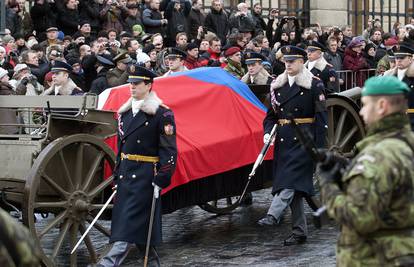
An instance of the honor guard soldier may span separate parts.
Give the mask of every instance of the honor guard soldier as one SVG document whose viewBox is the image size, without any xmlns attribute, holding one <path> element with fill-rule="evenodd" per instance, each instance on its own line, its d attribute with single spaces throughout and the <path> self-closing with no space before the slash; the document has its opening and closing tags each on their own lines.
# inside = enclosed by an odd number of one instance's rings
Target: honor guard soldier
<svg viewBox="0 0 414 267">
<path fill-rule="evenodd" d="M 307 227 L 303 201 L 303 197 L 314 195 L 313 181 L 314 163 L 297 138 L 294 129 L 291 125 L 290 114 L 294 117 L 296 123 L 303 129 L 307 129 L 313 136 L 314 140 L 318 147 L 324 146 L 327 123 L 327 117 L 325 103 L 324 86 L 321 80 L 314 77 L 310 71 L 303 66 L 306 55 L 306 51 L 298 47 L 292 46 L 285 46 L 281 48 L 286 68 L 285 72 L 278 76 L 271 84 L 271 105 L 264 120 L 264 137 L 265 141 L 269 139 L 269 134 L 275 123 L 277 124 L 277 130 L 274 149 L 273 172 L 273 200 L 266 216 L 258 221 L 258 225 L 279 225 L 285 208 L 290 206 L 292 214 L 292 234 L 284 242 L 285 246 L 303 243 L 307 240 Z"/>
<path fill-rule="evenodd" d="M 119 266 L 126 256 L 130 248 L 134 245 L 142 252 L 146 244 L 150 218 L 150 213 L 154 187 L 164 188 L 168 186 L 175 169 L 177 152 L 176 143 L 176 128 L 173 111 L 166 107 L 151 88 L 156 74 L 142 67 L 131 65 L 128 80 L 130 87 L 131 98 L 119 109 L 118 138 L 118 152 L 114 175 L 117 186 L 117 193 L 112 214 L 111 236 L 110 241 L 113 245 L 110 251 L 101 260 L 97 266 Z M 162 239 L 161 216 L 161 203 L 159 197 L 156 203 L 151 240 L 150 266 L 160 266 L 159 259 L 155 247 L 161 243 Z"/>
<path fill-rule="evenodd" d="M 411 93 L 411 89 L 404 83 L 392 76 L 382 76 L 370 78 L 366 81 L 361 93 L 362 108 L 359 112 L 367 127 L 367 136 L 356 144 L 358 155 L 348 164 L 333 155 L 327 155 L 325 162 L 318 164 L 317 172 L 319 172 L 322 200 L 328 210 L 328 215 L 338 223 L 341 231 L 337 245 L 336 255 L 337 267 L 393 266 L 414 266 L 414 167 L 413 163 L 414 153 L 414 138 L 406 112 L 407 106 L 407 96 Z"/>
<path fill-rule="evenodd" d="M 408 107 L 407 112 L 409 115 L 412 129 L 414 129 L 414 66 L 413 59 L 414 49 L 408 44 L 402 44 L 394 51 L 395 63 L 395 67 L 385 72 L 383 76 L 391 76 L 389 75 L 395 76 L 400 80 L 407 84 L 410 90 L 408 97 Z"/>
<path fill-rule="evenodd" d="M 127 83 L 128 75 L 127 69 L 128 65 L 132 62 L 132 60 L 126 51 L 123 53 L 119 54 L 113 58 L 113 62 L 114 62 L 116 66 L 112 69 L 108 71 L 106 77 L 107 77 L 108 85 L 111 87 L 122 85 Z"/>
<path fill-rule="evenodd" d="M 54 83 L 51 87 L 43 92 L 42 95 L 81 95 L 85 93 L 78 87 L 69 76 L 73 69 L 70 65 L 65 62 L 61 61 L 55 60 L 55 62 L 51 69 L 53 79 Z"/>
<path fill-rule="evenodd" d="M 247 52 L 244 56 L 245 63 L 247 67 L 248 72 L 241 78 L 241 81 L 249 85 L 251 84 L 260 85 L 264 85 L 269 84 L 272 82 L 273 78 L 264 68 L 262 64 L 263 61 L 266 61 L 266 59 L 262 54 L 254 52 Z"/>
<path fill-rule="evenodd" d="M 305 64 L 306 68 L 311 71 L 312 74 L 322 80 L 326 89 L 326 93 L 333 93 L 339 91 L 339 80 L 336 72 L 332 65 L 327 62 L 323 56 L 323 52 L 325 51 L 325 47 L 320 43 L 316 41 L 309 41 L 307 48 L 307 54 L 308 60 Z"/>
<path fill-rule="evenodd" d="M 185 52 L 177 48 L 176 48 L 171 47 L 166 50 L 165 56 L 164 58 L 169 70 L 162 76 L 165 77 L 170 76 L 171 74 L 188 70 L 184 65 L 184 60 L 186 59 L 187 55 Z"/>
</svg>

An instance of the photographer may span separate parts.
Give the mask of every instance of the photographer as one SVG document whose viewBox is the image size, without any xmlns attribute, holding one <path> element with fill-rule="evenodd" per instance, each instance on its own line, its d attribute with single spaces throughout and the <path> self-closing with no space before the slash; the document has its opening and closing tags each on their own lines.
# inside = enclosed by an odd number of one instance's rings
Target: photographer
<svg viewBox="0 0 414 267">
<path fill-rule="evenodd" d="M 104 8 L 100 11 L 100 15 L 102 22 L 103 20 L 102 25 L 103 30 L 115 29 L 118 33 L 122 31 L 123 31 L 123 27 L 122 23 L 124 20 L 128 15 L 128 10 L 126 7 L 125 2 L 116 0 L 106 0 Z"/>
<path fill-rule="evenodd" d="M 175 38 L 177 33 L 184 32 L 188 32 L 187 25 L 187 19 L 191 10 L 191 3 L 187 0 L 179 1 L 181 0 L 168 0 L 169 2 L 164 13 L 165 17 L 168 21 L 167 30 L 167 45 L 172 47 L 176 45 Z"/>
<path fill-rule="evenodd" d="M 275 19 L 278 15 L 278 10 L 273 9 L 269 15 L 269 19 L 266 31 L 266 35 L 270 43 L 270 47 L 272 47 L 278 42 L 283 45 L 284 43 L 281 38 L 283 33 L 291 32 L 289 31 L 293 30 L 289 27 L 293 24 L 294 25 L 295 39 L 291 40 L 289 38 L 289 44 L 294 45 L 300 43 L 301 30 L 300 29 L 299 22 L 297 18 L 293 16 L 284 16 L 278 24 L 273 36 L 273 24 Z"/>
<path fill-rule="evenodd" d="M 254 32 L 255 30 L 255 23 L 252 17 L 251 13 L 248 12 L 248 7 L 246 3 L 241 3 L 237 5 L 237 7 L 238 11 L 234 13 L 230 16 L 229 22 L 230 26 L 230 30 L 232 33 L 237 32 Z"/>
<path fill-rule="evenodd" d="M 10 84 L 13 88 L 18 94 L 35 96 L 33 95 L 40 95 L 43 91 L 43 87 L 37 80 L 36 76 L 32 75 L 30 71 L 30 68 L 25 64 L 17 64 L 15 68 L 14 67 L 14 72 L 13 79 L 9 81 Z"/>
</svg>

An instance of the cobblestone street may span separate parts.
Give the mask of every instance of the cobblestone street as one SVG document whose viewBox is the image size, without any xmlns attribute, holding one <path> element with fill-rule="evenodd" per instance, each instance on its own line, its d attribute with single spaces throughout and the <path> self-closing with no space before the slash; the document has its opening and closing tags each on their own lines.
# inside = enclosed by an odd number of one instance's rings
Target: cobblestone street
<svg viewBox="0 0 414 267">
<path fill-rule="evenodd" d="M 205 211 L 196 206 L 182 209 L 163 216 L 163 222 L 164 244 L 157 249 L 161 257 L 162 266 L 240 266 L 305 266 L 326 267 L 335 266 L 335 241 L 338 233 L 337 229 L 332 223 L 324 225 L 322 229 L 317 229 L 313 226 L 310 208 L 306 206 L 309 229 L 308 242 L 303 245 L 292 247 L 283 247 L 283 241 L 290 233 L 290 211 L 286 213 L 283 224 L 278 227 L 260 227 L 256 223 L 266 212 L 271 200 L 270 189 L 253 192 L 254 200 L 253 205 L 246 207 L 240 207 L 228 215 L 216 216 Z M 123 266 L 141 266 L 143 262 L 138 259 L 136 251 L 132 250 Z M 99 251 L 107 243 L 107 239 L 93 239 L 94 245 Z M 58 266 L 68 265 L 68 255 L 61 255 Z M 82 246 L 79 253 L 80 258 L 86 251 Z M 86 266 L 86 257 L 78 266 Z M 109 220 L 101 223 L 109 226 Z"/>
</svg>

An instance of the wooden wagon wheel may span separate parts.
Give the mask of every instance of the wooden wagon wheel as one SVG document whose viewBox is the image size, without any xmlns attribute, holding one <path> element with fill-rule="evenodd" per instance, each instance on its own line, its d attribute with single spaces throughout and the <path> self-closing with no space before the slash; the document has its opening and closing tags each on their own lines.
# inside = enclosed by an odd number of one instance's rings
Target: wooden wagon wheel
<svg viewBox="0 0 414 267">
<path fill-rule="evenodd" d="M 86 222 L 91 222 L 111 192 L 113 177 L 104 180 L 104 166 L 114 168 L 115 156 L 112 150 L 101 140 L 93 136 L 85 134 L 77 134 L 54 140 L 43 149 L 32 166 L 25 185 L 25 200 L 23 204 L 23 221 L 29 228 L 42 250 L 42 260 L 47 267 L 57 265 L 58 259 L 70 259 L 70 266 L 76 266 L 78 259 L 77 252 L 69 256 L 71 250 L 85 230 L 87 226 Z M 110 235 L 110 230 L 98 223 L 94 225 L 94 229 L 89 233 L 78 250 L 80 255 L 89 254 L 89 262 L 97 262 L 97 253 L 92 241 L 91 236 L 104 238 Z M 53 218 L 37 221 L 34 214 L 38 212 L 54 214 Z M 69 246 L 63 246 L 69 241 Z M 108 209 L 112 210 L 112 204 Z"/>
<path fill-rule="evenodd" d="M 365 136 L 365 130 L 363 122 L 359 115 L 359 106 L 349 98 L 343 96 L 333 95 L 327 99 L 326 103 L 328 115 L 327 147 L 329 150 L 333 150 L 347 157 L 352 157 L 354 153 L 355 144 Z M 309 205 L 313 210 L 317 210 L 320 206 L 320 201 L 318 196 L 306 198 Z M 318 190 L 317 180 L 314 177 L 314 184 L 316 189 Z"/>
</svg>

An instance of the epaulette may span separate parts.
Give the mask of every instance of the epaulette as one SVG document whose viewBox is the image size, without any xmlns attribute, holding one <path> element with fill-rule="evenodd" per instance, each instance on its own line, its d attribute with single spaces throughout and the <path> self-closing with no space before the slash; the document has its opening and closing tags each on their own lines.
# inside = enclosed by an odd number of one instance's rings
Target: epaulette
<svg viewBox="0 0 414 267">
<path fill-rule="evenodd" d="M 168 106 L 162 103 L 162 104 L 159 105 L 167 109 L 170 109 Z"/>
</svg>

